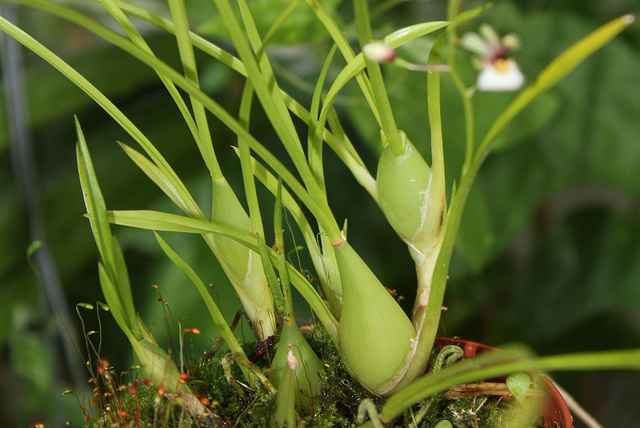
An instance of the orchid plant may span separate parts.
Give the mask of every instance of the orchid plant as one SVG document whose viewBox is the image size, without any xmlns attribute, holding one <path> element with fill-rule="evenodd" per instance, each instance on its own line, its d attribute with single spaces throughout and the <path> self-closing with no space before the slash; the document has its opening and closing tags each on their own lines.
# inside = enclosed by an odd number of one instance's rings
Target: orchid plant
<svg viewBox="0 0 640 428">
<path fill-rule="evenodd" d="M 110 311 L 130 343 L 143 377 L 160 386 L 168 398 L 179 401 L 198 421 L 215 421 L 216 413 L 193 398 L 190 387 L 182 380 L 181 370 L 155 340 L 136 312 L 124 258 L 111 229 L 112 224 L 152 230 L 161 248 L 195 285 L 230 352 L 225 359 L 239 364 L 247 386 L 267 385 L 277 398 L 273 424 L 296 426 L 296 409 L 302 399 L 316 395 L 323 363 L 306 341 L 296 323 L 291 286 L 299 292 L 330 337 L 354 379 L 376 395 L 389 398 L 380 410 L 362 406 L 375 426 L 392 421 L 407 407 L 452 385 L 520 370 L 601 369 L 640 368 L 640 350 L 513 360 L 524 354 L 502 353 L 479 358 L 473 365 L 450 366 L 435 374 L 425 374 L 439 324 L 450 262 L 464 207 L 475 177 L 500 133 L 514 117 L 634 21 L 630 14 L 611 21 L 568 48 L 523 89 L 498 117 L 480 142 L 474 140 L 473 91 L 518 91 L 525 80 L 510 52 L 518 45 L 516 36 L 499 37 L 491 28 L 481 25 L 479 34 L 458 35 L 460 27 L 482 16 L 488 6 L 460 12 L 458 0 L 449 1 L 447 20 L 423 22 L 373 38 L 368 0 L 353 0 L 359 48 L 355 49 L 320 0 L 293 0 L 266 33 L 259 33 L 249 1 L 212 0 L 234 49 L 229 51 L 190 31 L 184 1 L 168 0 L 170 20 L 123 0 L 99 0 L 123 32 L 118 32 L 66 5 L 46 0 L 13 0 L 84 27 L 151 67 L 169 92 L 186 123 L 211 178 L 211 216 L 198 203 L 156 147 L 116 105 L 62 59 L 12 23 L 0 16 L 0 28 L 60 71 L 105 110 L 142 150 L 121 142 L 122 149 L 182 212 L 107 210 L 80 123 L 76 118 L 78 170 L 89 220 L 102 261 L 99 266 L 100 285 Z M 380 209 L 416 264 L 417 286 L 412 312 L 408 316 L 351 244 L 343 221 L 333 214 L 332 196 L 325 185 L 324 149 L 331 149 Z M 161 231 L 199 234 L 224 270 L 260 342 L 276 336 L 279 344 L 272 361 L 273 386 L 251 362 L 200 277 L 161 236 Z M 334 42 L 306 107 L 281 88 L 269 56 L 269 43 L 296 8 L 309 8 Z M 428 81 L 427 103 L 431 145 L 430 165 L 396 123 L 386 89 L 381 62 L 408 69 Z M 379 126 L 381 153 L 375 174 L 370 172 L 342 126 L 334 104 L 341 90 L 354 79 Z M 452 79 L 458 89 L 466 121 L 465 159 L 461 172 L 445 171 L 440 102 L 440 79 Z M 227 110 L 201 90 L 194 50 L 201 51 L 245 78 L 238 113 Z M 233 190 L 218 159 L 219 149 L 214 141 L 217 130 L 208 123 L 213 115 L 237 136 L 236 152 L 242 174 L 243 194 Z M 183 69 L 175 70 L 156 56 L 129 18 L 136 17 L 175 36 Z M 319 287 L 287 260 L 283 234 L 283 210 L 296 222 L 314 267 Z M 252 104 L 259 103 L 288 156 L 289 167 L 250 132 Z M 425 35 L 435 40 L 425 64 L 414 64 L 400 58 L 394 49 Z M 456 50 L 461 46 L 477 54 L 480 71 L 476 86 L 464 81 L 458 72 Z M 273 205 L 259 203 L 259 192 L 272 194 Z M 267 210 L 275 212 L 273 226 L 261 221 Z M 272 226 L 276 242 L 267 242 L 265 228 Z M 357 222 L 350 222 L 349 233 L 360 233 Z M 447 181 L 456 183 L 447 195 Z M 300 124 L 306 126 L 306 134 L 299 132 Z M 334 79 L 329 71 L 339 69 Z"/>
</svg>

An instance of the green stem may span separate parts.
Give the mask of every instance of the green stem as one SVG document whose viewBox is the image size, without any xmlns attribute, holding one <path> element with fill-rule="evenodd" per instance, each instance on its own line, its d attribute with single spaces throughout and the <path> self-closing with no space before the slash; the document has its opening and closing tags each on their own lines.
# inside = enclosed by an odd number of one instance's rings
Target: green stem
<svg viewBox="0 0 640 428">
<path fill-rule="evenodd" d="M 452 41 L 449 45 L 449 56 L 448 61 L 449 69 L 449 73 L 460 96 L 463 108 L 463 112 L 465 120 L 465 155 L 463 165 L 463 171 L 468 169 L 473 161 L 475 145 L 474 139 L 475 127 L 475 121 L 473 109 L 472 98 L 460 75 L 456 66 L 456 42 L 457 38 L 456 31 L 456 25 L 452 23 L 448 30 Z"/>
<path fill-rule="evenodd" d="M 284 244 L 284 231 L 282 223 L 282 184 L 280 180 L 276 196 L 276 201 L 274 211 L 274 223 L 275 249 L 278 256 L 277 265 L 280 276 L 280 284 L 284 301 L 284 305 L 283 322 L 290 324 L 295 324 L 295 316 L 292 297 Z"/>
<path fill-rule="evenodd" d="M 224 341 L 229 347 L 231 351 L 246 357 L 245 353 L 227 323 L 223 315 L 204 284 L 193 269 L 187 265 L 185 261 L 163 240 L 157 232 L 154 232 L 156 239 L 167 256 L 183 271 L 196 287 L 204 302 L 216 327 L 217 327 Z"/>
<path fill-rule="evenodd" d="M 356 56 L 353 51 L 342 30 L 317 0 L 306 0 L 318 19 L 323 25 L 334 41 L 347 63 L 351 62 Z M 355 76 L 358 84 L 359 85 L 375 119 L 380 123 L 380 116 L 373 98 L 371 84 L 364 72 L 360 72 Z"/>
<path fill-rule="evenodd" d="M 251 231 L 261 236 L 264 236 L 262 221 L 253 171 L 249 144 L 242 138 L 238 136 L 238 150 L 241 163 L 241 167 L 246 200 L 249 210 L 249 216 Z M 251 82 L 247 80 L 242 94 L 239 113 L 239 121 L 248 133 L 249 127 L 253 93 L 253 90 Z"/>
<path fill-rule="evenodd" d="M 391 148 L 392 153 L 397 156 L 401 154 L 405 151 L 405 145 L 404 141 L 399 134 L 386 90 L 379 63 L 371 61 L 365 58 L 366 67 L 371 81 L 371 87 L 376 107 L 379 113 L 382 131 L 385 139 L 383 145 L 389 144 Z M 355 10 L 356 22 L 361 50 L 365 44 L 372 42 L 372 37 L 368 5 L 368 0 L 354 0 Z"/>
</svg>

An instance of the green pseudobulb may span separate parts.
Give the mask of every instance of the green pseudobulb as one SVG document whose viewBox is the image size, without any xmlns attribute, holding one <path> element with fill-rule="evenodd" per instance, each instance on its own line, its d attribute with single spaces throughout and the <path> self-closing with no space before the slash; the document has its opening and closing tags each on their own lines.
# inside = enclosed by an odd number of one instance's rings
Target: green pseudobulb
<svg viewBox="0 0 640 428">
<path fill-rule="evenodd" d="M 354 376 L 366 387 L 373 392 L 384 390 L 384 386 L 392 381 L 402 367 L 416 333 L 411 322 L 398 304 L 346 240 L 335 252 L 340 274 L 343 292 L 343 303 L 339 329 L 341 353 Z"/>
<path fill-rule="evenodd" d="M 289 345 L 291 345 L 291 350 L 298 363 L 297 367 L 294 373 L 297 380 L 296 385 L 296 397 L 299 389 L 302 393 L 302 397 L 308 399 L 316 396 L 319 391 L 318 389 L 319 375 L 323 368 L 321 361 L 307 342 L 296 324 L 292 324 L 284 323 L 277 350 L 273 358 L 273 368 L 276 372 L 275 383 L 276 387 L 280 389 L 280 381 L 282 374 L 287 372 L 287 356 L 289 349 Z"/>
<path fill-rule="evenodd" d="M 276 334 L 273 301 L 259 255 L 242 244 L 224 236 L 215 236 L 215 244 L 217 251 L 217 257 L 222 267 L 232 283 L 248 316 L 262 339 Z M 212 220 L 231 225 L 246 231 L 251 231 L 250 221 L 248 216 L 228 182 L 223 180 L 213 180 Z"/>
<path fill-rule="evenodd" d="M 413 145 L 407 139 L 404 152 L 397 156 L 393 154 L 389 145 L 384 148 L 379 160 L 377 174 L 378 189 L 381 208 L 390 224 L 405 241 L 413 242 L 423 229 L 426 217 L 426 207 L 431 173 L 429 166 Z"/>
</svg>

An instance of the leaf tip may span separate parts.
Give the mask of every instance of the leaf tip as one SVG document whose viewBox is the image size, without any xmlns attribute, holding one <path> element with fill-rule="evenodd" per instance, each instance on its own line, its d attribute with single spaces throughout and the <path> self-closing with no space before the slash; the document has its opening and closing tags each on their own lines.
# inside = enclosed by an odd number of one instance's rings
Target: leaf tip
<svg viewBox="0 0 640 428">
<path fill-rule="evenodd" d="M 632 24 L 635 20 L 635 16 L 632 14 L 627 14 L 623 16 L 622 15 L 621 19 L 624 24 L 628 25 Z"/>
<path fill-rule="evenodd" d="M 41 249 L 43 245 L 42 241 L 38 240 L 33 240 L 29 245 L 26 252 L 27 256 L 27 258 L 32 258 L 35 254 L 37 251 Z"/>
</svg>

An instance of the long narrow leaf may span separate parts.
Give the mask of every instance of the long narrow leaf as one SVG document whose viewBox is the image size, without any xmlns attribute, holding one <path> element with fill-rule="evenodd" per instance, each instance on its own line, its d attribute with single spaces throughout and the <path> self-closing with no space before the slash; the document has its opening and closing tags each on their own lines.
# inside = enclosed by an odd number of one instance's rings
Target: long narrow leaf
<svg viewBox="0 0 640 428">
<path fill-rule="evenodd" d="M 189 209 L 188 201 L 183 200 L 181 193 L 174 185 L 172 180 L 163 173 L 164 172 L 152 162 L 139 152 L 123 143 L 119 143 L 119 144 L 132 161 L 136 164 L 140 170 L 144 172 L 147 177 L 153 181 L 183 212 L 188 213 Z"/>
<path fill-rule="evenodd" d="M 318 119 L 323 91 L 324 84 L 336 49 L 336 45 L 334 45 L 327 56 L 325 60 L 316 83 L 311 103 L 310 114 L 310 119 L 308 125 L 308 155 L 309 165 L 316 181 L 322 189 L 326 192 L 325 187 L 323 164 L 323 140 L 322 131 L 325 127 L 323 123 L 318 122 Z"/>
<path fill-rule="evenodd" d="M 185 273 L 195 286 L 208 309 L 213 322 L 217 328 L 226 344 L 228 345 L 231 351 L 239 355 L 246 357 L 242 348 L 227 323 L 222 313 L 208 291 L 207 287 L 200 279 L 196 272 L 181 258 L 157 232 L 153 232 L 157 241 L 162 249 L 172 262 Z"/>
<path fill-rule="evenodd" d="M 316 234 L 309 223 L 303 211 L 294 198 L 285 188 L 282 188 L 283 206 L 291 213 L 303 236 L 320 281 L 323 287 L 323 292 L 330 290 L 326 284 L 326 277 L 324 276 L 323 257 L 316 240 Z M 255 159 L 251 157 L 252 172 L 269 191 L 275 196 L 277 192 L 278 184 L 278 179 Z"/>
<path fill-rule="evenodd" d="M 107 267 L 114 266 L 114 257 L 111 248 L 112 237 L 109 224 L 106 213 L 106 205 L 102 193 L 100 189 L 87 145 L 78 119 L 74 117 L 78 139 L 76 150 L 79 177 L 84 199 L 86 209 L 91 218 L 90 222 L 93 233 L 99 252 Z"/>
<path fill-rule="evenodd" d="M 199 87 L 199 82 L 197 66 L 192 42 L 189 36 L 189 26 L 184 1 L 180 0 L 169 0 L 170 9 L 175 29 L 175 33 L 181 59 L 185 76 L 194 86 Z M 191 102 L 198 130 L 198 134 L 196 141 L 201 154 L 214 180 L 221 180 L 223 176 L 214 150 L 210 131 L 205 109 L 200 101 L 191 95 Z"/>
<path fill-rule="evenodd" d="M 380 118 L 380 126 L 383 137 L 385 140 L 382 144 L 389 145 L 393 154 L 397 156 L 405 151 L 405 143 L 399 134 L 384 82 L 381 67 L 379 63 L 375 61 L 370 61 L 365 58 L 366 67 L 371 84 L 372 93 L 376 108 Z M 356 23 L 361 51 L 366 44 L 373 41 L 370 21 L 368 0 L 354 0 L 355 8 Z"/>
<path fill-rule="evenodd" d="M 125 314 L 125 310 L 115 285 L 111 280 L 104 266 L 100 262 L 98 265 L 99 279 L 103 295 L 113 317 L 120 328 L 128 338 L 134 339 L 132 332 L 132 327 Z"/>
<path fill-rule="evenodd" d="M 259 252 L 264 271 L 273 297 L 275 306 L 279 317 L 285 312 L 285 305 L 284 300 L 274 265 L 269 256 L 269 251 L 265 243 L 261 237 L 259 237 Z"/>
<path fill-rule="evenodd" d="M 188 201 L 189 211 L 193 213 L 198 213 L 199 209 L 170 166 L 148 139 L 116 106 L 85 78 L 68 64 L 25 32 L 4 18 L 0 16 L 0 29 L 5 32 L 49 63 L 82 90 L 100 106 L 130 135 L 137 141 L 158 167 L 162 169 L 164 174 L 172 180 L 175 187 L 180 193 L 183 200 Z M 115 33 L 112 33 L 124 40 L 126 40 Z"/>
<path fill-rule="evenodd" d="M 110 14 L 131 40 L 135 44 L 153 56 L 153 52 L 142 36 L 133 25 L 122 10 L 118 6 L 114 0 L 100 0 Z M 197 126 L 184 100 L 175 85 L 168 79 L 159 73 L 158 76 L 167 89 L 174 102 L 178 108 L 195 140 L 199 143 L 199 135 Z"/>
<path fill-rule="evenodd" d="M 228 0 L 214 0 L 215 4 L 225 23 L 240 57 L 247 68 L 249 79 L 274 129 L 280 138 L 310 194 L 317 196 L 321 191 L 313 178 L 292 120 L 276 81 L 267 57 L 263 54 L 258 60 L 251 48 L 256 52 L 260 52 L 263 47 L 251 15 L 245 2 L 239 1 L 242 18 L 245 25 L 244 32 Z M 248 35 L 252 46 L 245 40 Z M 329 215 L 328 209 L 324 214 Z"/>
<path fill-rule="evenodd" d="M 261 236 L 264 236 L 262 220 L 256 188 L 254 176 L 251 165 L 251 156 L 249 143 L 243 138 L 238 136 L 238 149 L 241 165 L 242 176 L 248 208 L 249 208 L 249 216 L 251 224 L 251 230 Z M 242 93 L 239 114 L 239 120 L 248 132 L 249 130 L 250 119 L 253 95 L 254 94 L 251 82 L 247 81 Z"/>
<path fill-rule="evenodd" d="M 294 192 L 313 213 L 315 218 L 321 223 L 334 242 L 339 242 L 342 238 L 337 224 L 326 204 L 313 199 L 288 169 L 270 152 L 242 127 L 234 117 L 229 114 L 226 110 L 165 63 L 150 55 L 117 34 L 104 28 L 101 32 L 117 45 L 153 68 L 160 71 L 180 87 L 195 97 L 234 132 L 246 139 L 250 143 L 253 150 L 272 168 L 277 172 Z M 180 191 L 181 198 L 189 203 L 189 214 L 194 217 L 203 217 L 202 213 L 184 186 L 166 161 L 140 131 L 101 93 L 83 77 L 65 62 L 10 22 L 0 17 L 0 28 L 57 68 L 75 84 L 90 96 L 102 107 L 129 133 L 138 141 L 152 159 L 163 171 L 166 177 L 170 177 L 175 188 Z"/>
<path fill-rule="evenodd" d="M 135 326 L 136 324 L 137 318 L 129 276 L 123 253 L 119 243 L 115 237 L 113 237 L 111 246 L 114 257 L 114 264 L 111 269 L 115 273 L 114 284 L 117 289 L 118 294 L 123 307 L 124 314 L 130 326 Z"/>
<path fill-rule="evenodd" d="M 260 251 L 256 237 L 246 231 L 235 228 L 231 226 L 173 214 L 144 210 L 140 211 L 108 211 L 109 222 L 116 224 L 150 230 L 203 234 L 210 234 L 214 233 L 223 235 L 243 244 L 256 253 Z M 289 270 L 293 284 L 318 317 L 334 341 L 337 343 L 337 322 L 317 292 L 304 276 L 293 267 L 289 265 Z M 276 254 L 270 249 L 270 256 L 275 264 Z"/>
<path fill-rule="evenodd" d="M 77 118 L 75 118 L 78 139 L 77 154 L 78 170 L 86 208 L 95 240 L 104 264 L 100 266 L 101 271 L 104 270 L 104 276 L 101 272 L 100 282 L 108 305 L 112 308 L 112 312 L 118 323 L 125 332 L 136 324 L 136 315 L 127 270 L 122 253 L 118 243 L 112 235 L 108 219 L 106 207 L 82 129 Z"/>
</svg>

